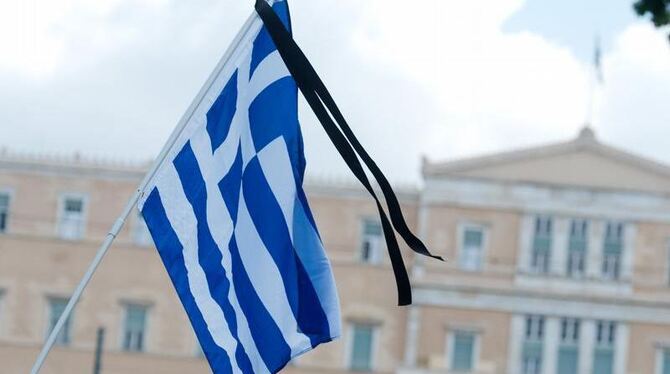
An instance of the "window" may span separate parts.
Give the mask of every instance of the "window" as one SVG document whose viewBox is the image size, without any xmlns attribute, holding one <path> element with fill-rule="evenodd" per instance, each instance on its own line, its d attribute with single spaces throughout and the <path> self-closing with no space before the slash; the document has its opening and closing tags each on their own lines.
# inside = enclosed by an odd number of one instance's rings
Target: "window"
<svg viewBox="0 0 670 374">
<path fill-rule="evenodd" d="M 144 247 L 152 245 L 153 241 L 151 235 L 142 215 L 139 210 L 135 220 L 135 224 L 133 230 L 133 242 L 138 245 Z"/>
<path fill-rule="evenodd" d="M 522 374 L 540 374 L 542 370 L 542 357 L 544 329 L 545 320 L 543 316 L 527 316 L 526 320 L 522 358 Z"/>
<path fill-rule="evenodd" d="M 579 332 L 580 328 L 580 320 L 572 318 L 563 318 L 561 321 L 560 340 L 558 356 L 558 365 L 557 374 L 575 374 L 578 370 L 577 366 L 578 358 Z"/>
<path fill-rule="evenodd" d="M 661 367 L 657 370 L 657 373 L 662 374 L 670 374 L 670 349 L 666 348 L 665 348 L 661 350 L 660 355 L 661 355 L 659 363 Z"/>
<path fill-rule="evenodd" d="M 549 269 L 550 258 L 552 238 L 552 217 L 538 216 L 535 221 L 535 225 L 531 261 L 531 268 L 534 272 L 541 273 L 548 273 Z"/>
<path fill-rule="evenodd" d="M 623 253 L 623 223 L 608 222 L 606 226 L 603 254 L 602 273 L 605 278 L 614 280 L 619 278 L 620 274 L 622 251 Z"/>
<path fill-rule="evenodd" d="M 349 356 L 349 369 L 356 371 L 371 371 L 372 369 L 374 334 L 375 327 L 370 324 L 362 324 L 356 323 L 352 325 L 352 332 Z"/>
<path fill-rule="evenodd" d="M 454 331 L 451 336 L 450 369 L 454 371 L 463 372 L 469 372 L 474 369 L 475 357 L 475 353 L 476 333 L 465 331 Z"/>
<path fill-rule="evenodd" d="M 616 323 L 609 321 L 598 321 L 596 325 L 596 342 L 593 361 L 593 374 L 613 374 L 614 354 L 614 345 L 616 334 Z"/>
<path fill-rule="evenodd" d="M 84 207 L 85 203 L 83 197 L 67 196 L 62 199 L 59 226 L 59 233 L 61 238 L 69 240 L 75 240 L 83 238 L 85 224 L 84 213 Z"/>
<path fill-rule="evenodd" d="M 360 261 L 364 263 L 377 264 L 380 262 L 383 242 L 383 235 L 381 223 L 378 221 L 370 219 L 363 219 L 363 232 L 360 253 Z"/>
<path fill-rule="evenodd" d="M 7 230 L 9 215 L 9 209 L 10 197 L 8 193 L 0 193 L 0 233 L 5 233 Z"/>
<path fill-rule="evenodd" d="M 3 309 L 3 304 L 4 292 L 6 292 L 2 289 L 0 289 L 0 336 L 2 331 Z"/>
<path fill-rule="evenodd" d="M 568 253 L 567 272 L 568 276 L 575 277 L 583 276 L 585 269 L 585 263 L 588 239 L 588 222 L 583 219 L 575 219 L 571 221 Z"/>
<path fill-rule="evenodd" d="M 123 342 L 123 350 L 134 352 L 143 352 L 145 347 L 145 343 L 147 311 L 147 307 L 145 306 L 133 304 L 127 304 L 125 312 L 125 319 L 122 344 Z"/>
<path fill-rule="evenodd" d="M 462 270 L 475 271 L 481 270 L 483 261 L 484 243 L 484 228 L 475 226 L 465 226 L 462 230 L 461 246 L 459 260 L 459 264 Z"/>
<path fill-rule="evenodd" d="M 45 337 L 48 337 L 55 327 L 58 320 L 64 311 L 69 300 L 65 298 L 49 298 L 49 321 L 47 333 Z M 71 337 L 70 332 L 72 315 L 71 313 L 65 322 L 55 341 L 55 345 L 66 346 L 70 344 Z"/>
</svg>

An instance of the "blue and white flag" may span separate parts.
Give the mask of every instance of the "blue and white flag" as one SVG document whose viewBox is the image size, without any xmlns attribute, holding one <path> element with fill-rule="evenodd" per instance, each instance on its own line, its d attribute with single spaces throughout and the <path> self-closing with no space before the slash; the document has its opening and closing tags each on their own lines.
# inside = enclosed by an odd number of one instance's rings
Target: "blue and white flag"
<svg viewBox="0 0 670 374">
<path fill-rule="evenodd" d="M 339 304 L 332 273 L 302 186 L 305 164 L 301 134 L 297 114 L 297 87 L 258 16 L 247 27 L 226 63 L 217 68 L 202 100 L 197 103 L 194 111 L 165 159 L 144 190 L 139 205 L 161 257 L 213 371 L 217 373 L 275 373 L 285 366 L 290 359 L 340 335 Z M 284 0 L 273 5 L 285 26 L 290 29 L 288 7 Z"/>
</svg>

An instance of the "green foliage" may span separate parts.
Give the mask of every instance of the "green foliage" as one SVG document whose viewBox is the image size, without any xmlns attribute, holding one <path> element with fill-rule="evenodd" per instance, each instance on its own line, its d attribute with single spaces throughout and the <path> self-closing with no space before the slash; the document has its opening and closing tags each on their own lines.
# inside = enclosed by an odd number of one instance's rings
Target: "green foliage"
<svg viewBox="0 0 670 374">
<path fill-rule="evenodd" d="M 670 24 L 670 0 L 639 0 L 632 5 L 638 15 L 643 16 L 647 13 L 651 13 L 651 19 L 656 27 L 662 27 Z"/>
</svg>

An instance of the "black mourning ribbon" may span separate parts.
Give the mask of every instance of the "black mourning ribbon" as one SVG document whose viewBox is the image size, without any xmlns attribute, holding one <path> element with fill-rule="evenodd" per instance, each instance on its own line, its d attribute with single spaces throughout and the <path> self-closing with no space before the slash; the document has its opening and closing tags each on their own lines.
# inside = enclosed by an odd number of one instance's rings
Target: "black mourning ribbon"
<svg viewBox="0 0 670 374">
<path fill-rule="evenodd" d="M 440 256 L 432 255 L 418 237 L 411 232 L 405 220 L 397 197 L 386 177 L 355 136 L 325 85 L 311 64 L 292 37 L 270 5 L 264 0 L 256 0 L 255 8 L 276 46 L 283 60 L 301 92 L 319 120 L 331 141 L 352 172 L 375 200 L 379 213 L 388 251 L 396 281 L 399 305 L 408 305 L 412 303 L 412 293 L 408 274 L 395 235 L 396 231 L 411 249 L 417 253 L 437 259 L 442 260 Z M 386 202 L 390 217 L 390 222 L 358 158 L 360 157 L 376 180 Z"/>
</svg>

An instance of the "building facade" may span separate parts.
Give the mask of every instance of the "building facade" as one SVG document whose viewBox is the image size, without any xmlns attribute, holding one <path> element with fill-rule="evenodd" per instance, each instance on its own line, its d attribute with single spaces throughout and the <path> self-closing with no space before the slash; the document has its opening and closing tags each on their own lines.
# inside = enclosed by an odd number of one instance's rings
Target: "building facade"
<svg viewBox="0 0 670 374">
<path fill-rule="evenodd" d="M 423 186 L 419 189 L 400 189 L 399 196 L 409 223 L 434 253 L 447 257 L 446 263 L 414 257 L 405 250 L 414 288 L 414 305 L 397 308 L 394 281 L 374 203 L 361 188 L 339 183 L 313 182 L 305 188 L 333 267 L 342 304 L 343 334 L 338 341 L 321 346 L 287 366 L 285 373 L 341 373 L 361 371 L 410 374 L 447 373 L 554 374 L 670 374 L 670 168 L 601 143 L 587 127 L 575 139 L 566 142 L 462 160 L 423 163 Z M 2 373 L 27 373 L 43 342 L 110 226 L 143 176 L 145 167 L 102 164 L 79 160 L 44 159 L 0 154 L 0 365 Z M 133 214 L 92 280 L 47 361 L 43 373 L 87 373 L 92 371 L 97 328 L 105 328 L 103 373 L 204 373 L 209 371 L 190 326 L 139 214 Z"/>
</svg>

